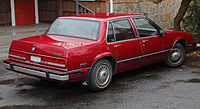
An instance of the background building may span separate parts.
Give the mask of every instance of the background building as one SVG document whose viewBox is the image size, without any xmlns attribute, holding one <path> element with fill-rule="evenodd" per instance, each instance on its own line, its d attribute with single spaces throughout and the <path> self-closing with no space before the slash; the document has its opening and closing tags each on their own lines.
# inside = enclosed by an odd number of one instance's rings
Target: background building
<svg viewBox="0 0 200 109">
<path fill-rule="evenodd" d="M 64 15 L 68 15 L 77 13 L 98 12 L 109 12 L 109 4 L 113 4 L 113 12 L 118 13 L 133 13 L 144 14 L 146 15 L 154 21 L 158 23 L 161 27 L 171 29 L 173 28 L 173 20 L 177 13 L 180 6 L 182 0 L 164 0 L 161 2 L 157 4 L 152 1 L 154 0 L 79 0 L 81 2 L 77 2 L 78 0 L 0 0 L 0 26 L 8 25 L 12 25 L 13 26 L 17 25 L 36 24 L 40 22 L 52 22 L 56 17 Z"/>
<path fill-rule="evenodd" d="M 59 16 L 66 15 L 74 14 L 77 12 L 77 8 L 79 12 L 77 13 L 100 12 L 106 12 L 106 1 L 104 0 L 80 0 L 80 2 L 76 2 L 79 0 L 0 0 L 0 26 L 9 25 L 7 26 L 11 25 L 14 26 L 19 25 L 36 24 L 40 22 L 51 22 L 56 18 Z"/>
</svg>

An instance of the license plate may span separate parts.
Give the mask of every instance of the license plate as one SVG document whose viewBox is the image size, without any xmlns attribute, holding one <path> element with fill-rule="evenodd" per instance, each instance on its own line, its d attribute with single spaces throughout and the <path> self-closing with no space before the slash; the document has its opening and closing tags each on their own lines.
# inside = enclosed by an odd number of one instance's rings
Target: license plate
<svg viewBox="0 0 200 109">
<path fill-rule="evenodd" d="M 41 61 L 41 57 L 37 56 L 31 56 L 30 61 L 33 62 L 40 63 Z"/>
</svg>

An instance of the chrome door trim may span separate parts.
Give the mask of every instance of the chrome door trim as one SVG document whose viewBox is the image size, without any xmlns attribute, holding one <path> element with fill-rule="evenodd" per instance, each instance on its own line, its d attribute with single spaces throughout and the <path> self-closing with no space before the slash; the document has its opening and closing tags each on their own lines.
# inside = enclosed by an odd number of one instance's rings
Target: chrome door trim
<svg viewBox="0 0 200 109">
<path fill-rule="evenodd" d="M 167 52 L 168 52 L 172 49 L 167 49 L 165 50 L 160 51 L 152 53 L 151 53 L 144 55 L 130 58 L 118 61 L 117 60 L 117 64 L 120 64 L 126 62 L 135 60 L 144 58 L 149 57 L 155 55 L 161 54 Z"/>
</svg>

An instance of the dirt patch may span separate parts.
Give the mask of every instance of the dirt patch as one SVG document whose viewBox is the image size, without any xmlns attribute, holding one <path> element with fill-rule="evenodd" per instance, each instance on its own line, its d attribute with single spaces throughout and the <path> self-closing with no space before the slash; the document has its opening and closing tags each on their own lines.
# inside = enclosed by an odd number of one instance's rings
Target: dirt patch
<svg viewBox="0 0 200 109">
<path fill-rule="evenodd" d="M 148 73 L 144 75 L 143 79 L 158 80 L 161 79 L 160 75 L 156 73 L 151 73 L 153 74 L 150 73 Z"/>
<path fill-rule="evenodd" d="M 22 105 L 20 106 L 9 106 L 1 107 L 1 109 L 44 109 L 48 107 L 44 106 L 32 106 L 26 105 Z"/>
<path fill-rule="evenodd" d="M 177 80 L 173 82 L 178 82 L 191 83 L 200 83 L 200 79 L 198 78 L 192 78 L 194 79 L 184 80 Z"/>
<path fill-rule="evenodd" d="M 10 80 L 6 80 L 0 81 L 0 85 L 6 85 L 10 84 L 16 80 L 13 79 L 8 79 Z"/>
<path fill-rule="evenodd" d="M 162 85 L 155 89 L 165 89 L 171 86 L 169 84 L 165 84 L 163 85 Z"/>
<path fill-rule="evenodd" d="M 196 71 L 192 71 L 192 73 L 196 74 L 200 74 L 200 70 Z"/>
<path fill-rule="evenodd" d="M 39 80 L 30 78 L 19 78 L 15 79 L 9 79 L 0 81 L 0 85 L 10 85 L 8 84 L 16 85 L 16 87 L 20 87 L 24 85 L 32 85 L 36 84 Z"/>
<path fill-rule="evenodd" d="M 196 49 L 198 50 L 191 52 L 188 54 L 187 55 L 187 61 L 186 59 L 187 63 L 185 65 L 189 67 L 198 67 L 199 69 L 200 65 L 200 49 Z"/>
<path fill-rule="evenodd" d="M 36 79 L 25 77 L 27 78 L 20 78 L 16 79 L 14 83 L 16 86 L 16 87 L 20 87 L 24 85 L 34 85 L 38 83 L 39 81 L 40 80 Z"/>
<path fill-rule="evenodd" d="M 196 78 L 192 79 L 191 79 L 185 82 L 194 83 L 200 83 L 200 79 Z"/>
</svg>

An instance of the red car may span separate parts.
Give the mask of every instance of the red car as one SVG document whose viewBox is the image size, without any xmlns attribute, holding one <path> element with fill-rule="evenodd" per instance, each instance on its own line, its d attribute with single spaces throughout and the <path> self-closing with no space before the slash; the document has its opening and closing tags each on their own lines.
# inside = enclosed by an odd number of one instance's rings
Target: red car
<svg viewBox="0 0 200 109">
<path fill-rule="evenodd" d="M 110 83 L 113 75 L 161 61 L 165 61 L 168 66 L 175 67 L 180 66 L 184 61 L 186 57 L 186 53 L 195 48 L 196 45 L 192 35 L 189 33 L 162 29 L 156 24 L 148 18 L 142 15 L 131 14 L 103 13 L 92 13 L 88 14 L 65 16 L 57 18 L 46 32 L 45 34 L 25 38 L 16 40 L 13 40 L 9 50 L 8 59 L 4 61 L 4 67 L 12 71 L 22 73 L 28 75 L 38 77 L 42 79 L 53 80 L 64 82 L 83 81 L 88 85 L 88 88 L 94 91 L 100 91 L 106 88 Z"/>
</svg>

